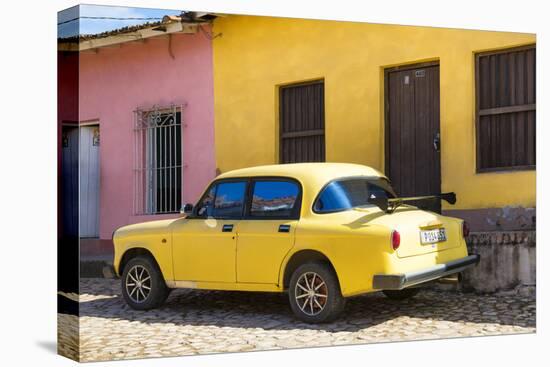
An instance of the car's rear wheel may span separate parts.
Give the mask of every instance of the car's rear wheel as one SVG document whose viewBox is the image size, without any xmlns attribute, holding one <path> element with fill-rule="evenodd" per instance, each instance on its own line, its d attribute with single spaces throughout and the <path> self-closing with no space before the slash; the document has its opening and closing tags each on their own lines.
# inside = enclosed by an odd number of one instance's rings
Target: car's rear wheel
<svg viewBox="0 0 550 367">
<path fill-rule="evenodd" d="M 137 310 L 148 310 L 161 306 L 169 295 L 170 291 L 166 285 L 164 279 L 160 270 L 151 258 L 141 256 L 132 259 L 126 264 L 121 278 L 122 286 L 122 293 L 125 300 L 130 307 Z"/>
<path fill-rule="evenodd" d="M 341 294 L 338 280 L 334 272 L 327 264 L 314 262 L 301 265 L 294 272 L 291 277 L 289 285 L 289 299 L 292 311 L 301 320 L 310 323 L 319 323 L 332 321 L 340 315 L 344 308 L 345 304 L 345 299 Z"/>
<path fill-rule="evenodd" d="M 414 297 L 414 296 L 418 294 L 420 288 L 404 288 L 406 289 L 398 290 L 383 290 L 384 295 L 389 298 L 395 300 L 403 300 Z"/>
</svg>

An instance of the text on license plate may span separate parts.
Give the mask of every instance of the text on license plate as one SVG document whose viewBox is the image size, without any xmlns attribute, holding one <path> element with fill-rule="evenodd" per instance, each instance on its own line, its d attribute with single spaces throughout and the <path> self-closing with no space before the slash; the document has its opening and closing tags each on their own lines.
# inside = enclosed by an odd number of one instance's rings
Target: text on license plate
<svg viewBox="0 0 550 367">
<path fill-rule="evenodd" d="M 421 239 L 421 243 L 424 244 L 434 243 L 446 241 L 446 233 L 445 228 L 437 228 L 439 229 L 427 230 L 422 230 L 420 233 Z"/>
</svg>

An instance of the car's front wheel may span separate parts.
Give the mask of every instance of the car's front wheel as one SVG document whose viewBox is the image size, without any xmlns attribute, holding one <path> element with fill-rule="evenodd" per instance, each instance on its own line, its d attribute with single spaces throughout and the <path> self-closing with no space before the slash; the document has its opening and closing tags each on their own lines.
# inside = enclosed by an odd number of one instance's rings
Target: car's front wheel
<svg viewBox="0 0 550 367">
<path fill-rule="evenodd" d="M 334 272 L 331 267 L 324 263 L 307 263 L 300 266 L 295 270 L 291 277 L 289 285 L 289 299 L 292 311 L 301 320 L 310 323 L 319 323 L 332 321 L 340 315 L 344 308 L 345 304 L 345 299 L 341 294 L 338 280 Z"/>
<path fill-rule="evenodd" d="M 130 307 L 137 310 L 147 310 L 156 308 L 162 305 L 168 296 L 170 290 L 166 285 L 163 277 L 157 265 L 148 257 L 144 257 L 140 256 L 132 259 L 125 265 L 121 279 L 122 285 L 122 293 L 125 300 Z"/>
</svg>

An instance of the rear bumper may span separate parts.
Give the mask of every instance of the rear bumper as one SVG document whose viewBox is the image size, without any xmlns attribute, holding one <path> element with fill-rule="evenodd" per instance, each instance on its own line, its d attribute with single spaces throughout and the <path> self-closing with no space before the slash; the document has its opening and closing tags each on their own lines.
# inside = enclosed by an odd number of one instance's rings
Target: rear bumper
<svg viewBox="0 0 550 367">
<path fill-rule="evenodd" d="M 418 271 L 401 274 L 375 274 L 373 280 L 373 288 L 381 290 L 387 289 L 390 290 L 398 290 L 433 280 L 452 274 L 458 273 L 469 267 L 476 265 L 480 259 L 480 255 L 472 255 L 446 263 L 435 265 L 435 266 L 424 269 Z"/>
</svg>

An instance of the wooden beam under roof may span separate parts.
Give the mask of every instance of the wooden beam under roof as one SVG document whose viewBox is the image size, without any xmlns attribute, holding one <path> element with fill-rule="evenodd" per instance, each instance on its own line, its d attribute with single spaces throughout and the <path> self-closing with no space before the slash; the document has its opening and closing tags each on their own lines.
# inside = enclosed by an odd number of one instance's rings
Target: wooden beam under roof
<svg viewBox="0 0 550 367">
<path fill-rule="evenodd" d="M 142 41 L 146 39 L 161 36 L 177 33 L 190 34 L 195 34 L 198 30 L 199 24 L 193 23 L 184 23 L 177 21 L 170 21 L 168 22 L 130 32 L 115 34 L 104 37 L 81 40 L 79 43 L 75 42 L 62 42 L 58 43 L 58 51 L 83 51 L 90 50 L 117 45 L 124 43 L 136 41 Z"/>
</svg>

